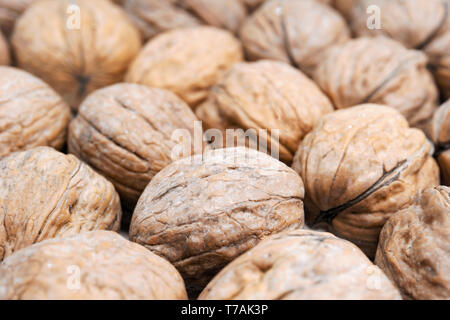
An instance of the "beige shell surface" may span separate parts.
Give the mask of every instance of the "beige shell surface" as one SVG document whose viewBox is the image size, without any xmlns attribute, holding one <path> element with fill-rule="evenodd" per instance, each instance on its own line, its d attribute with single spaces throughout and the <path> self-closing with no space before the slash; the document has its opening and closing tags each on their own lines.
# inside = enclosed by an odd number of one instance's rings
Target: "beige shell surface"
<svg viewBox="0 0 450 320">
<path fill-rule="evenodd" d="M 323 117 L 312 131 L 303 140 L 294 158 L 293 168 L 299 173 L 303 180 L 306 194 L 305 203 L 306 218 L 309 224 L 318 226 L 322 222 L 327 222 L 331 229 L 336 235 L 353 241 L 365 251 L 370 257 L 374 256 L 380 230 L 389 217 L 401 209 L 412 205 L 422 190 L 439 185 L 439 170 L 435 161 L 431 156 L 432 147 L 421 130 L 410 128 L 404 117 L 394 109 L 381 105 L 367 104 L 333 112 Z"/>
<path fill-rule="evenodd" d="M 257 62 L 236 64 L 212 89 L 206 102 L 201 105 L 196 109 L 196 113 L 207 129 L 214 128 L 224 131 L 228 128 L 241 128 L 245 130 L 255 130 L 258 136 L 258 143 L 270 146 L 268 150 L 272 155 L 275 147 L 282 161 L 291 162 L 301 140 L 312 128 L 322 115 L 333 111 L 333 107 L 328 99 L 313 82 L 299 71 L 287 64 L 276 61 L 262 60 Z M 260 129 L 267 130 L 267 135 L 259 134 Z M 272 137 L 273 130 L 278 130 L 277 136 Z"/>
<path fill-rule="evenodd" d="M 195 137 L 194 126 L 197 119 L 188 105 L 171 92 L 160 89 L 149 88 L 142 85 L 122 83 L 98 90 L 90 95 L 81 105 L 77 116 L 71 123 L 69 133 L 69 152 L 74 154 L 110 180 L 115 186 L 123 201 L 129 202 L 134 206 L 143 190 L 154 175 L 179 156 L 189 156 L 194 149 Z M 183 140 L 178 142 L 176 132 L 181 130 L 188 135 L 190 142 L 186 140 L 188 154 L 179 155 L 176 151 L 177 146 L 184 148 Z M 198 142 L 202 148 L 202 135 L 201 124 L 198 124 L 199 130 L 197 134 L 200 140 Z"/>
<path fill-rule="evenodd" d="M 121 210 L 119 198 L 112 184 L 72 155 L 65 155 L 47 147 L 39 147 L 26 151 L 13 153 L 0 162 L 0 261 L 9 256 L 16 251 L 49 238 L 73 235 L 80 232 L 101 229 L 119 230 L 121 216 Z"/>
<path fill-rule="evenodd" d="M 106 0 L 78 0 L 74 1 L 66 0 L 41 0 L 30 6 L 17 22 L 12 38 L 12 43 L 16 56 L 18 66 L 40 77 L 62 95 L 76 112 L 80 103 L 87 94 L 99 88 L 121 81 L 129 65 L 139 51 L 141 46 L 140 34 L 129 20 L 125 12 L 119 7 Z"/>
<path fill-rule="evenodd" d="M 262 241 L 258 245 L 229 264 L 211 281 L 201 294 L 199 299 L 271 300 L 320 300 L 329 299 L 344 300 L 348 299 L 367 300 L 396 300 L 401 299 L 399 292 L 379 268 L 374 265 L 356 246 L 346 240 L 340 239 L 328 233 L 308 230 L 295 230 L 271 236 Z"/>
<path fill-rule="evenodd" d="M 12 152 L 28 149 L 38 146 L 50 146 L 58 149 L 62 148 L 66 141 L 66 134 L 71 115 L 69 107 L 56 92 L 41 80 L 28 73 L 18 69 L 10 67 L 0 66 L 0 159 Z"/>
<path fill-rule="evenodd" d="M 439 186 L 435 188 L 425 190 L 415 205 L 397 213 L 390 218 L 383 228 L 381 234 L 375 262 L 399 288 L 405 298 L 414 299 L 435 299 L 446 300 L 450 299 L 450 187 Z"/>
<path fill-rule="evenodd" d="M 196 289 L 201 288 L 223 267 L 232 260 L 255 245 L 265 236 L 285 230 L 295 229 L 304 226 L 303 203 L 304 190 L 301 178 L 287 166 L 266 154 L 250 149 L 241 147 L 233 148 L 219 149 L 174 162 L 161 171 L 152 179 L 139 200 L 133 215 L 130 230 L 130 239 L 142 245 L 173 263 L 185 279 L 187 286 Z"/>
<path fill-rule="evenodd" d="M 85 300 L 110 299 L 118 300 L 127 299 L 186 299 L 186 292 L 182 278 L 173 266 L 165 260 L 147 250 L 141 246 L 124 239 L 114 231 L 92 231 L 65 238 L 50 239 L 23 249 L 4 260 L 0 267 L 0 299 L 29 300 L 37 299 L 62 300 L 81 299 Z"/>
<path fill-rule="evenodd" d="M 10 50 L 9 45 L 3 34 L 0 29 L 0 65 L 9 65 L 11 61 L 10 60 Z"/>
</svg>

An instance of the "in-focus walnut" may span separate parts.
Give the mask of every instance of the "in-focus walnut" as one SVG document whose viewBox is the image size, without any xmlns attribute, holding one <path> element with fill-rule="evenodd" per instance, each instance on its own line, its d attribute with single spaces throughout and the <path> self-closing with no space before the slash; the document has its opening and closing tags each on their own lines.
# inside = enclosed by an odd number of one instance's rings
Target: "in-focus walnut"
<svg viewBox="0 0 450 320">
<path fill-rule="evenodd" d="M 243 57 L 241 43 L 227 31 L 210 27 L 198 27 L 172 30 L 164 33 L 149 41 L 132 64 L 126 76 L 126 81 L 170 90 L 178 95 L 192 107 L 194 107 L 206 99 L 210 87 L 218 81 L 224 72 L 235 63 L 242 61 Z"/>
<path fill-rule="evenodd" d="M 447 98 L 450 97 L 450 6 L 448 0 L 358 0 L 352 10 L 350 19 L 353 31 L 358 36 L 370 36 L 383 35 L 388 36 L 403 43 L 408 48 L 413 48 L 423 50 L 429 57 L 430 66 L 443 93 Z M 380 10 L 380 21 L 383 28 L 368 28 L 367 23 L 368 15 L 366 11 L 369 5 L 376 5 Z"/>
<path fill-rule="evenodd" d="M 427 59 L 425 55 L 419 51 L 406 49 L 400 43 L 385 37 L 361 38 L 349 41 L 345 44 L 335 46 L 330 49 L 325 60 L 318 67 L 314 75 L 314 80 L 331 99 L 335 107 L 339 109 L 366 103 L 384 104 L 395 108 L 402 113 L 412 126 L 422 126 L 430 119 L 437 105 L 438 92 L 432 77 L 426 68 Z"/>
<path fill-rule="evenodd" d="M 197 25 L 206 24 L 236 32 L 246 15 L 246 11 L 245 7 L 240 0 L 135 0 L 124 0 L 124 7 L 141 32 L 145 40 L 153 37 L 159 33 L 176 28 L 192 27 Z"/>
<path fill-rule="evenodd" d="M 3 159 L 0 163 L 0 261 L 20 249 L 49 238 L 72 235 L 80 232 L 101 229 L 119 230 L 121 211 L 119 198 L 112 184 L 79 160 L 75 156 L 62 154 L 49 147 L 38 147 L 27 151 L 13 153 Z"/>
<path fill-rule="evenodd" d="M 437 160 L 439 164 L 441 171 L 442 184 L 450 186 L 450 100 L 449 100 L 437 109 L 431 122 L 430 132 L 429 133 L 436 147 L 435 155 L 437 156 Z"/>
<path fill-rule="evenodd" d="M 226 300 L 230 299 L 255 300 L 300 300 L 331 299 L 344 300 L 348 299 L 369 300 L 375 299 L 380 300 L 401 299 L 400 293 L 378 267 L 373 264 L 358 248 L 348 241 L 336 237 L 329 233 L 306 230 L 295 230 L 271 236 L 246 253 L 237 258 L 224 268 L 208 285 L 200 295 L 198 299 L 208 299 Z"/>
<path fill-rule="evenodd" d="M 264 153 L 242 147 L 219 149 L 174 162 L 158 173 L 152 180 L 140 198 L 133 215 L 130 230 L 130 239 L 165 257 L 175 265 L 185 279 L 188 286 L 194 290 L 201 288 L 224 266 L 239 255 L 256 245 L 263 237 L 277 232 L 299 228 L 304 225 L 303 204 L 304 189 L 301 178 L 287 166 Z"/>
<path fill-rule="evenodd" d="M 405 298 L 414 299 L 439 299 L 446 300 L 450 299 L 450 187 L 439 186 L 435 188 L 425 190 L 415 205 L 397 213 L 388 220 L 381 232 L 375 262 L 399 288 Z"/>
<path fill-rule="evenodd" d="M 96 89 L 121 81 L 129 65 L 140 50 L 141 42 L 138 30 L 132 25 L 124 11 L 117 6 L 106 0 L 43 0 L 32 4 L 19 19 L 16 24 L 12 38 L 12 43 L 16 55 L 18 66 L 36 75 L 55 88 L 76 111 L 79 104 L 86 95 Z M 79 12 L 75 8 L 71 14 L 69 8 L 74 5 L 78 6 Z"/>
<path fill-rule="evenodd" d="M 66 133 L 70 118 L 70 109 L 67 105 L 55 91 L 42 81 L 28 73 L 15 68 L 0 66 L 0 159 L 12 152 L 28 149 L 38 146 L 50 146 L 58 149 L 62 148 L 66 141 Z"/>
<path fill-rule="evenodd" d="M 8 43 L 4 37 L 0 29 L 0 65 L 9 65 L 10 63 L 10 51 Z"/>
<path fill-rule="evenodd" d="M 126 240 L 114 231 L 92 231 L 79 234 L 72 237 L 52 239 L 44 241 L 21 250 L 4 260 L 0 267 L 0 299 L 14 300 L 47 299 L 53 300 L 68 299 L 152 299 L 187 299 L 186 292 L 182 278 L 174 267 L 164 259 L 152 253 L 140 245 Z"/>
<path fill-rule="evenodd" d="M 347 41 L 350 36 L 345 20 L 332 8 L 315 0 L 271 0 L 266 2 L 245 21 L 240 31 L 240 36 L 248 58 L 252 60 L 263 59 L 271 59 L 284 61 L 298 67 L 310 76 L 318 64 L 322 61 L 327 50 L 330 46 Z"/>
<path fill-rule="evenodd" d="M 343 238 L 353 241 L 370 257 L 374 257 L 380 231 L 386 221 L 391 215 L 413 203 L 422 190 L 439 185 L 439 170 L 435 161 L 431 156 L 432 146 L 421 130 L 410 128 L 404 117 L 394 109 L 386 106 L 367 104 L 333 112 L 321 118 L 316 126 L 303 140 L 294 158 L 293 168 L 300 174 L 305 184 L 306 197 L 305 206 L 307 222 L 312 226 L 326 222 L 330 231 Z"/>
<path fill-rule="evenodd" d="M 134 207 L 141 193 L 155 174 L 174 160 L 177 160 L 178 155 L 175 148 L 182 143 L 173 134 L 178 130 L 187 130 L 191 139 L 188 143 L 189 153 L 181 156 L 190 156 L 194 148 L 194 124 L 197 119 L 188 105 L 171 92 L 160 89 L 153 89 L 142 85 L 122 83 L 98 90 L 93 93 L 81 104 L 77 117 L 70 125 L 68 146 L 69 152 L 76 155 L 110 180 L 114 185 L 121 196 L 121 200 L 127 202 Z M 202 131 L 200 126 L 197 133 L 202 147 Z"/>
<path fill-rule="evenodd" d="M 203 122 L 205 128 L 215 128 L 223 131 L 224 141 L 226 138 L 225 129 L 230 128 L 255 129 L 254 135 L 248 138 L 254 140 L 255 147 L 265 144 L 273 155 L 273 148 L 277 148 L 280 160 L 290 163 L 302 139 L 312 128 L 321 116 L 334 110 L 328 99 L 313 82 L 299 71 L 287 64 L 280 62 L 267 60 L 251 63 L 238 63 L 228 72 L 222 78 L 212 89 L 206 102 L 197 108 L 196 114 Z M 275 129 L 279 130 L 277 137 L 273 137 L 271 132 Z M 257 134 L 261 128 L 267 130 L 267 134 Z M 240 137 L 245 139 L 243 130 Z"/>
</svg>

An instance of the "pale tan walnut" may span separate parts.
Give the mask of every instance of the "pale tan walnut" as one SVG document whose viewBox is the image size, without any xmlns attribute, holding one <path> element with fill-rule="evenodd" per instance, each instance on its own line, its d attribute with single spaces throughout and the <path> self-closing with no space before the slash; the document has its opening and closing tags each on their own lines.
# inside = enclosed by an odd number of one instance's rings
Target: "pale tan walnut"
<svg viewBox="0 0 450 320">
<path fill-rule="evenodd" d="M 449 100 L 437 109 L 434 115 L 429 129 L 429 133 L 436 147 L 435 155 L 436 155 L 441 170 L 442 184 L 450 186 L 450 100 Z"/>
<path fill-rule="evenodd" d="M 211 25 L 220 28 L 225 28 L 235 33 L 246 16 L 246 9 L 240 0 L 136 0 L 124 0 L 124 7 L 136 25 L 140 30 L 144 39 L 149 39 L 162 32 L 176 28 L 180 28 L 191 27 L 203 24 Z"/>
<path fill-rule="evenodd" d="M 141 48 L 141 41 L 139 32 L 129 20 L 125 12 L 117 6 L 106 0 L 42 0 L 32 4 L 19 19 L 16 24 L 12 38 L 12 42 L 19 67 L 36 75 L 56 89 L 71 106 L 75 110 L 87 94 L 97 89 L 123 80 L 124 73 Z"/>
<path fill-rule="evenodd" d="M 230 299 L 243 300 L 321 300 L 330 299 L 345 300 L 349 299 L 356 300 L 396 300 L 401 299 L 400 293 L 378 267 L 373 264 L 356 246 L 345 240 L 336 237 L 329 233 L 306 230 L 295 230 L 274 235 L 264 240 L 251 250 L 237 258 L 228 265 L 208 284 L 198 298 L 204 300 L 226 300 Z"/>
<path fill-rule="evenodd" d="M 21 150 L 29 149 L 38 146 L 50 146 L 57 149 L 62 148 L 66 141 L 66 132 L 71 116 L 69 107 L 56 92 L 41 80 L 28 73 L 18 69 L 11 67 L 0 66 L 0 159 L 10 153 Z"/>
<path fill-rule="evenodd" d="M 306 197 L 305 202 L 306 218 L 309 225 L 328 227 L 330 231 L 343 238 L 350 240 L 356 244 L 370 257 L 374 257 L 380 231 L 387 219 L 401 209 L 411 205 L 422 190 L 439 185 L 439 169 L 431 154 L 432 146 L 421 130 L 409 127 L 405 118 L 395 109 L 381 105 L 367 104 L 333 112 L 323 117 L 316 126 L 303 140 L 294 158 L 293 168 L 299 173 L 305 184 Z"/>
<path fill-rule="evenodd" d="M 284 61 L 297 67 L 310 76 L 315 68 L 324 58 L 326 51 L 333 45 L 348 41 L 350 35 L 345 20 L 332 8 L 315 0 L 271 0 L 266 2 L 245 21 L 240 31 L 240 36 L 247 55 L 250 60 L 269 59 Z"/>
<path fill-rule="evenodd" d="M 211 86 L 217 82 L 226 70 L 236 63 L 242 61 L 243 55 L 241 44 L 232 34 L 227 31 L 212 27 L 203 26 L 190 28 L 172 30 L 159 35 L 148 42 L 131 66 L 126 77 L 126 81 L 170 90 L 178 95 L 192 107 L 194 107 L 205 100 Z"/>
<path fill-rule="evenodd" d="M 12 153 L 0 161 L 0 261 L 9 256 L 16 251 L 49 238 L 72 235 L 80 232 L 101 229 L 119 230 L 121 211 L 119 198 L 112 184 L 72 155 L 65 155 L 49 147 L 38 147 L 30 150 Z"/>
<path fill-rule="evenodd" d="M 195 134 L 197 135 L 200 152 L 202 148 L 202 130 L 199 122 L 197 133 L 193 132 L 197 120 L 190 107 L 174 94 L 166 90 L 149 88 L 141 85 L 121 83 L 95 91 L 81 104 L 77 117 L 70 124 L 68 145 L 69 152 L 76 155 L 112 182 L 121 196 L 121 200 L 129 203 L 134 206 L 142 192 L 154 175 L 178 157 L 190 156 L 194 150 Z M 184 129 L 190 140 L 179 141 L 176 132 Z"/>
<path fill-rule="evenodd" d="M 188 287 L 194 290 L 203 287 L 219 270 L 232 260 L 255 245 L 265 236 L 285 230 L 300 228 L 304 225 L 303 204 L 304 189 L 301 178 L 289 167 L 264 153 L 255 150 L 239 147 L 213 150 L 204 154 L 182 159 L 171 164 L 158 173 L 149 184 L 140 198 L 133 215 L 130 230 L 130 239 L 144 246 L 173 263 L 185 280 Z"/>
<path fill-rule="evenodd" d="M 253 63 L 239 63 L 232 67 L 212 89 L 206 102 L 199 106 L 196 110 L 197 115 L 207 129 L 213 128 L 221 130 L 225 139 L 226 137 L 225 128 L 241 128 L 241 142 L 245 142 L 244 135 L 252 130 L 254 134 L 247 135 L 255 147 L 267 146 L 267 151 L 273 154 L 274 148 L 282 161 L 290 163 L 302 139 L 312 128 L 322 115 L 333 111 L 333 107 L 330 101 L 310 79 L 299 71 L 284 62 L 263 60 Z M 276 136 L 272 135 L 273 130 L 279 130 Z M 264 129 L 263 134 L 259 134 L 259 129 Z M 220 144 L 226 147 L 226 140 Z"/>
<path fill-rule="evenodd" d="M 368 103 L 385 104 L 397 109 L 405 116 L 411 125 L 420 127 L 430 119 L 437 106 L 438 92 L 431 75 L 426 68 L 427 60 L 426 56 L 419 51 L 406 49 L 400 43 L 385 37 L 378 37 L 374 38 L 359 38 L 340 45 L 335 46 L 329 50 L 327 56 L 317 69 L 314 75 L 314 80 L 331 99 L 337 109 L 351 107 L 359 104 Z"/>
<path fill-rule="evenodd" d="M 9 65 L 10 63 L 10 52 L 9 45 L 0 29 L 0 65 Z"/>
<path fill-rule="evenodd" d="M 0 267 L 0 299 L 9 300 L 75 300 L 143 299 L 187 299 L 186 292 L 182 278 L 173 266 L 164 259 L 152 253 L 138 244 L 126 240 L 114 231 L 92 231 L 65 238 L 50 239 L 23 249 L 4 260 Z"/>
<path fill-rule="evenodd" d="M 446 300 L 450 299 L 450 187 L 440 186 L 425 190 L 415 205 L 396 213 L 387 222 L 381 231 L 375 262 L 399 288 L 404 298 L 413 299 L 433 299 Z"/>
</svg>

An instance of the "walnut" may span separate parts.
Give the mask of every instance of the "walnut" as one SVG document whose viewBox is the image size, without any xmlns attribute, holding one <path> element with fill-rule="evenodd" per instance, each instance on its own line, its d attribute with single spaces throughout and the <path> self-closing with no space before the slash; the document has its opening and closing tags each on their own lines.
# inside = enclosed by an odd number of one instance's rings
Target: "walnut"
<svg viewBox="0 0 450 320">
<path fill-rule="evenodd" d="M 296 230 L 274 235 L 262 241 L 255 247 L 226 266 L 208 285 L 201 294 L 199 299 L 205 299 L 270 300 L 280 300 L 349 299 L 367 300 L 372 299 L 401 299 L 400 293 L 378 267 L 374 265 L 358 248 L 351 243 L 325 232 L 319 232 L 308 230 Z"/>
<path fill-rule="evenodd" d="M 121 212 L 119 198 L 112 184 L 72 155 L 65 155 L 47 147 L 38 147 L 30 150 L 12 153 L 0 161 L 0 261 L 20 249 L 49 238 L 72 235 L 84 231 L 99 229 L 105 229 L 118 230 L 120 224 Z"/>
<path fill-rule="evenodd" d="M 178 95 L 193 108 L 205 99 L 211 86 L 217 82 L 223 73 L 235 63 L 244 59 L 240 42 L 227 31 L 210 27 L 198 27 L 172 30 L 164 33 L 150 40 L 132 64 L 126 77 L 126 81 L 170 90 Z"/>
<path fill-rule="evenodd" d="M 111 231 L 92 231 L 65 238 L 50 239 L 23 249 L 4 260 L 0 267 L 0 299 L 16 300 L 45 299 L 96 299 L 186 299 L 186 292 L 182 278 L 173 266 L 165 260 L 141 246 L 126 240 L 116 233 Z"/>
<path fill-rule="evenodd" d="M 128 66 L 140 49 L 141 43 L 139 32 L 128 19 L 125 13 L 117 6 L 106 0 L 43 0 L 32 4 L 19 19 L 16 24 L 12 38 L 12 43 L 17 58 L 18 66 L 36 75 L 56 89 L 71 106 L 75 111 L 85 95 L 99 88 L 121 81 Z M 75 5 L 79 7 L 79 12 L 70 9 Z"/>
<path fill-rule="evenodd" d="M 15 68 L 9 67 L 0 67 L 0 159 L 12 152 L 20 150 L 29 149 L 38 146 L 50 146 L 58 149 L 62 148 L 66 141 L 66 133 L 70 118 L 70 109 L 57 93 L 42 81 L 28 73 Z"/>
<path fill-rule="evenodd" d="M 399 110 L 408 120 L 412 126 L 421 126 L 430 119 L 437 105 L 437 91 L 431 75 L 426 68 L 427 59 L 423 53 L 413 50 L 408 50 L 395 41 L 384 37 L 376 38 L 361 38 L 350 41 L 344 44 L 335 46 L 329 50 L 326 59 L 319 65 L 314 75 L 314 80 L 331 99 L 335 107 L 339 109 L 366 103 L 386 104 Z"/>
<path fill-rule="evenodd" d="M 14 26 L 16 20 L 30 4 L 38 0 L 0 0 L 0 28 L 8 37 L 12 33 Z"/>
<path fill-rule="evenodd" d="M 294 158 L 293 168 L 300 174 L 305 184 L 306 197 L 305 202 L 307 223 L 312 226 L 320 226 L 325 221 L 332 232 L 341 237 L 350 240 L 359 246 L 370 257 L 374 256 L 380 230 L 389 217 L 401 209 L 414 203 L 416 197 L 422 190 L 439 185 L 439 172 L 436 162 L 430 155 L 432 147 L 421 130 L 409 128 L 406 119 L 395 109 L 381 105 L 367 104 L 334 112 L 323 117 L 312 131 L 303 140 Z"/>
<path fill-rule="evenodd" d="M 176 130 L 186 129 L 194 137 L 194 124 L 197 119 L 187 104 L 172 93 L 166 90 L 149 88 L 141 85 L 121 83 L 93 92 L 81 105 L 77 117 L 70 125 L 68 146 L 69 152 L 74 154 L 90 165 L 113 183 L 120 195 L 122 200 L 134 206 L 143 190 L 155 174 L 171 162 L 177 154 L 173 150 L 179 143 L 173 135 Z M 200 127 L 199 137 L 202 144 L 202 132 Z M 189 145 L 194 145 L 194 138 Z"/>
<path fill-rule="evenodd" d="M 124 7 L 138 28 L 140 29 L 144 39 L 149 39 L 160 33 L 171 29 L 197 26 L 202 24 L 206 24 L 227 29 L 233 32 L 237 32 L 238 28 L 246 15 L 245 7 L 240 0 L 136 0 L 124 0 Z"/>
<path fill-rule="evenodd" d="M 332 4 L 334 8 L 342 14 L 346 19 L 350 19 L 351 13 L 358 0 L 331 0 L 330 4 Z M 368 17 L 367 14 L 366 17 Z"/>
<path fill-rule="evenodd" d="M 203 122 L 206 128 L 216 128 L 224 131 L 228 128 L 254 129 L 257 135 L 259 129 L 267 129 L 267 135 L 258 135 L 260 140 L 265 140 L 263 144 L 278 149 L 280 159 L 288 163 L 291 162 L 301 140 L 312 128 L 321 116 L 334 110 L 328 99 L 313 82 L 299 71 L 287 64 L 275 61 L 260 61 L 252 63 L 238 63 L 212 88 L 207 101 L 196 109 L 196 114 Z M 274 138 L 271 133 L 275 129 L 280 130 L 279 137 Z M 225 131 L 222 137 L 226 138 Z"/>
<path fill-rule="evenodd" d="M 450 299 L 450 248 L 449 244 L 450 234 L 450 188 L 441 186 L 425 190 L 415 205 L 401 211 L 392 216 L 382 229 L 375 261 L 378 266 L 385 271 L 388 277 L 395 282 L 405 298 L 414 299 L 437 299 L 446 300 Z"/>
<path fill-rule="evenodd" d="M 430 135 L 436 147 L 436 151 L 435 153 L 441 170 L 442 184 L 450 186 L 450 100 L 449 100 L 437 109 L 431 122 Z"/>
<path fill-rule="evenodd" d="M 248 58 L 252 60 L 263 59 L 271 59 L 284 61 L 298 67 L 310 76 L 318 64 L 322 61 L 327 50 L 331 45 L 347 41 L 350 35 L 345 20 L 332 8 L 315 0 L 271 0 L 264 3 L 257 11 L 244 22 L 240 31 L 240 35 Z"/>
<path fill-rule="evenodd" d="M 4 37 L 0 29 L 0 65 L 9 65 L 10 63 L 10 51 L 8 43 Z"/>
<path fill-rule="evenodd" d="M 130 230 L 130 239 L 144 246 L 173 263 L 185 280 L 189 288 L 196 289 L 203 287 L 217 271 L 239 255 L 256 245 L 262 238 L 273 233 L 302 227 L 304 222 L 302 201 L 304 192 L 302 180 L 295 172 L 282 163 L 264 153 L 242 147 L 234 148 L 218 149 L 173 162 L 157 174 L 146 188 L 139 200 L 133 215 Z"/>
</svg>

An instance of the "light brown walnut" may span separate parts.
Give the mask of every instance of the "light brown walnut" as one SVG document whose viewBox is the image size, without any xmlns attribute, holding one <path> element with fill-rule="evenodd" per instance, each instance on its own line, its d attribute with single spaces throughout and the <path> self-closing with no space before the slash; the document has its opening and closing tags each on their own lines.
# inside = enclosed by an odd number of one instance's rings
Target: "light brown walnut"
<svg viewBox="0 0 450 320">
<path fill-rule="evenodd" d="M 450 100 L 449 100 L 437 109 L 430 124 L 429 133 L 435 145 L 436 149 L 435 154 L 441 170 L 441 181 L 443 185 L 450 186 Z"/>
</svg>

